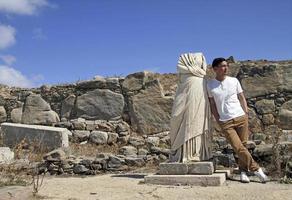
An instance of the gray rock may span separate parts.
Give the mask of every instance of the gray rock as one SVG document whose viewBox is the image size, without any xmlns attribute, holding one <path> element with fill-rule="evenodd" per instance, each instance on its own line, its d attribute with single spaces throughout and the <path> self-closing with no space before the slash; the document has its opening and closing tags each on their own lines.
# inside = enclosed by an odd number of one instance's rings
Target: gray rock
<svg viewBox="0 0 292 200">
<path fill-rule="evenodd" d="M 241 74 L 240 72 L 239 76 L 241 79 L 242 86 L 245 92 L 247 98 L 249 98 L 271 94 L 275 94 L 275 93 L 284 91 L 291 92 L 292 78 L 292 68 L 291 64 L 287 63 L 283 63 L 277 64 L 271 62 L 267 62 L 263 64 L 253 65 L 246 65 L 241 67 L 241 71 L 246 75 Z"/>
<path fill-rule="evenodd" d="M 173 97 L 166 97 L 164 96 L 162 87 L 158 80 L 154 80 L 154 81 L 147 83 L 144 90 L 142 90 L 137 94 L 130 97 L 130 106 L 129 104 L 132 128 L 136 131 L 143 134 L 151 134 L 169 130 L 169 124 L 171 115 L 171 111 L 173 102 Z"/>
<path fill-rule="evenodd" d="M 117 156 L 111 156 L 109 157 L 108 166 L 110 168 L 118 168 L 122 166 L 124 163 L 125 165 L 125 159 L 121 158 Z"/>
<path fill-rule="evenodd" d="M 138 72 L 133 74 L 127 75 L 122 84 L 123 90 L 128 92 L 129 91 L 136 91 L 142 89 L 146 82 L 148 81 L 149 77 L 153 75 L 153 73 L 145 71 L 141 72 Z"/>
<path fill-rule="evenodd" d="M 265 125 L 269 125 L 274 124 L 274 120 L 275 122 L 273 114 L 264 114 L 262 120 L 263 124 Z"/>
<path fill-rule="evenodd" d="M 0 106 L 0 123 L 5 122 L 7 120 L 7 116 L 5 108 L 2 106 Z"/>
<path fill-rule="evenodd" d="M 152 136 L 146 138 L 146 142 L 147 146 L 151 147 L 154 146 L 159 146 L 160 138 L 158 137 L 150 137 Z"/>
<path fill-rule="evenodd" d="M 108 139 L 108 135 L 107 132 L 99 131 L 92 131 L 89 137 L 89 139 L 91 142 L 99 145 L 100 144 L 107 144 Z"/>
<path fill-rule="evenodd" d="M 39 95 L 31 94 L 26 99 L 24 106 L 22 117 L 22 123 L 27 124 L 34 124 L 47 125 L 51 125 L 60 121 L 59 117 L 57 113 L 51 109 L 50 105 Z"/>
<path fill-rule="evenodd" d="M 138 155 L 143 155 L 143 156 L 148 154 L 150 152 L 146 149 L 142 149 L 144 148 L 138 150 Z"/>
<path fill-rule="evenodd" d="M 123 146 L 119 151 L 122 155 L 129 156 L 137 155 L 137 148 L 136 148 L 132 146 Z"/>
<path fill-rule="evenodd" d="M 275 109 L 275 105 L 274 100 L 270 100 L 265 99 L 258 101 L 255 104 L 257 112 L 261 114 L 274 113 Z"/>
<path fill-rule="evenodd" d="M 86 129 L 86 125 L 85 120 L 86 119 L 80 118 L 72 120 L 71 121 L 73 128 L 73 129 L 78 130 L 84 130 Z"/>
<path fill-rule="evenodd" d="M 123 95 L 116 93 L 106 89 L 95 89 L 97 90 L 90 91 L 78 97 L 77 96 L 76 109 L 76 113 L 77 117 L 81 117 L 87 119 L 101 119 L 108 120 L 112 119 L 121 118 L 123 112 L 124 104 L 124 99 Z"/>
<path fill-rule="evenodd" d="M 72 111 L 74 107 L 76 96 L 72 94 L 70 95 L 62 102 L 61 111 L 61 117 L 64 118 L 70 119 L 70 118 L 72 115 Z"/>
<path fill-rule="evenodd" d="M 11 163 L 9 162 L 13 161 L 14 157 L 14 152 L 9 149 L 11 148 L 7 147 L 0 147 L 0 164 L 7 163 Z"/>
<path fill-rule="evenodd" d="M 111 78 L 95 77 L 95 79 L 93 80 L 82 81 L 77 83 L 77 89 L 84 89 L 88 90 L 97 89 L 107 89 L 111 90 L 115 92 L 121 93 L 120 85 L 119 80 L 118 78 Z"/>
<path fill-rule="evenodd" d="M 73 168 L 73 172 L 76 174 L 86 174 L 89 170 L 89 169 L 82 165 L 77 164 L 77 166 L 76 164 Z"/>
<path fill-rule="evenodd" d="M 273 154 L 272 144 L 267 144 L 265 145 L 258 145 L 255 149 L 253 153 L 254 156 L 258 158 L 266 157 L 270 156 L 270 158 Z"/>
<path fill-rule="evenodd" d="M 135 157 L 126 157 L 125 160 L 126 164 L 130 166 L 134 166 L 141 167 L 145 165 L 145 162 L 143 158 Z"/>
<path fill-rule="evenodd" d="M 4 145 L 13 148 L 23 140 L 25 139 L 29 144 L 33 144 L 37 141 L 39 147 L 46 148 L 49 150 L 52 150 L 61 147 L 68 147 L 69 143 L 68 136 L 73 134 L 67 129 L 47 126 L 33 125 L 22 124 L 6 123 L 2 123 L 1 128 L 3 132 L 3 141 Z"/>
<path fill-rule="evenodd" d="M 145 144 L 145 140 L 143 138 L 137 137 L 130 137 L 128 141 L 128 143 L 132 145 L 133 146 L 138 147 L 139 146 L 143 146 Z"/>
<path fill-rule="evenodd" d="M 107 142 L 108 144 L 112 144 L 116 143 L 119 137 L 120 136 L 116 133 L 109 132 L 108 135 L 108 141 Z"/>
<path fill-rule="evenodd" d="M 89 139 L 90 131 L 82 130 L 76 130 L 71 133 L 73 133 L 73 137 L 77 142 L 81 142 L 86 141 Z"/>
<path fill-rule="evenodd" d="M 248 114 L 249 128 L 252 133 L 257 133 L 262 132 L 263 126 L 261 121 L 258 117 L 256 113 L 253 109 L 249 108 L 248 111 L 249 111 Z"/>
<path fill-rule="evenodd" d="M 44 160 L 53 162 L 57 161 L 61 161 L 66 159 L 66 155 L 64 151 L 60 149 L 55 149 L 57 150 L 54 150 L 50 152 L 45 155 L 44 154 L 44 158 L 43 156 Z"/>
<path fill-rule="evenodd" d="M 279 118 L 279 122 L 280 128 L 288 130 L 290 130 L 288 129 L 292 130 L 292 100 L 288 101 L 281 106 L 278 117 Z"/>
<path fill-rule="evenodd" d="M 11 111 L 11 121 L 14 123 L 21 123 L 22 115 L 22 109 L 24 108 L 20 107 L 18 108 L 16 108 Z"/>
<path fill-rule="evenodd" d="M 128 132 L 130 129 L 129 125 L 125 122 L 118 124 L 116 128 L 116 132 L 119 134 L 122 132 Z"/>
</svg>

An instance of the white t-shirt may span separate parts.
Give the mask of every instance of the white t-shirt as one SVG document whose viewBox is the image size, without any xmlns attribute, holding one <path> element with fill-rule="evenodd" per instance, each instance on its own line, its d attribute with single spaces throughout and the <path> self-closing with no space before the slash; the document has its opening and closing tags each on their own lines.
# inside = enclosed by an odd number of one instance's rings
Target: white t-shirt
<svg viewBox="0 0 292 200">
<path fill-rule="evenodd" d="M 208 94 L 209 97 L 213 97 L 214 98 L 218 113 L 220 117 L 219 120 L 221 121 L 225 121 L 241 116 L 245 115 L 245 113 L 242 108 L 239 100 L 237 94 L 243 92 L 242 88 L 239 82 L 236 78 L 227 76 L 226 77 L 223 81 L 219 81 L 215 79 L 209 80 L 207 84 Z"/>
</svg>

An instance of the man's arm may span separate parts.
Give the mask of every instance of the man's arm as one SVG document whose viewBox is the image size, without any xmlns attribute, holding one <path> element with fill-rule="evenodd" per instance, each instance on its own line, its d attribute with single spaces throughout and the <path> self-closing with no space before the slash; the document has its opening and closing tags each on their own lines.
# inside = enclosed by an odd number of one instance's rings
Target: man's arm
<svg viewBox="0 0 292 200">
<path fill-rule="evenodd" d="M 248 114 L 248 108 L 244 93 L 242 92 L 238 94 L 238 97 L 241 105 L 245 113 Z"/>
<path fill-rule="evenodd" d="M 209 97 L 210 106 L 211 110 L 211 112 L 215 118 L 218 123 L 219 121 L 219 116 L 215 102 L 214 98 L 213 97 Z"/>
</svg>

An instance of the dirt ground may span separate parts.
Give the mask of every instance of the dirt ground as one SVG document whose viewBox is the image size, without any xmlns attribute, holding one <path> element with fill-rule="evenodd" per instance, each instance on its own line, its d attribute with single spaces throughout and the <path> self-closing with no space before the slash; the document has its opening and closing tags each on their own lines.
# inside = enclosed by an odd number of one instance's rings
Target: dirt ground
<svg viewBox="0 0 292 200">
<path fill-rule="evenodd" d="M 175 200 L 194 199 L 198 200 L 202 199 L 207 200 L 219 200 L 223 199 L 232 200 L 246 199 L 251 200 L 255 199 L 258 200 L 280 200 L 291 199 L 292 195 L 292 185 L 280 184 L 276 182 L 271 182 L 264 184 L 257 182 L 252 182 L 248 184 L 244 184 L 237 181 L 228 180 L 223 186 L 217 187 L 183 186 L 172 186 L 148 185 L 143 183 L 143 174 L 119 174 L 115 175 L 111 174 L 105 174 L 107 175 L 102 175 L 86 177 L 46 177 L 44 180 L 44 184 L 40 190 L 38 198 L 33 198 L 31 195 L 32 187 L 27 187 L 15 186 L 0 188 L 0 200 L 17 199 L 22 200 L 29 199 L 42 199 L 65 200 L 109 200 L 116 199 L 121 200 L 144 199 L 160 199 Z"/>
</svg>

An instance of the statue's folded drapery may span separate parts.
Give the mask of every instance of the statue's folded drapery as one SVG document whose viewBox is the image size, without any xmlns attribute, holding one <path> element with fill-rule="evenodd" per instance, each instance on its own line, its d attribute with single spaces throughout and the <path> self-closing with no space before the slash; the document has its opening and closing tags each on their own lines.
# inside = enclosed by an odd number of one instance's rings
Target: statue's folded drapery
<svg viewBox="0 0 292 200">
<path fill-rule="evenodd" d="M 180 56 L 177 68 L 178 74 L 178 86 L 172 110 L 172 115 L 170 125 L 171 153 L 170 158 L 170 162 L 176 162 L 199 161 L 211 159 L 211 130 L 210 119 L 211 115 L 209 105 L 206 87 L 206 79 L 203 78 L 206 74 L 207 65 L 204 57 L 202 53 L 187 53 Z"/>
</svg>

